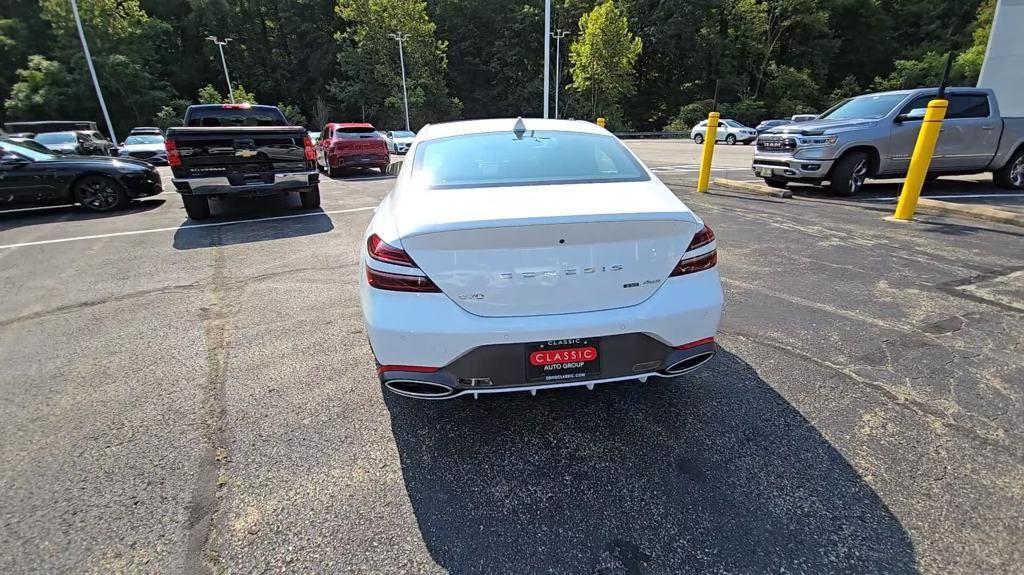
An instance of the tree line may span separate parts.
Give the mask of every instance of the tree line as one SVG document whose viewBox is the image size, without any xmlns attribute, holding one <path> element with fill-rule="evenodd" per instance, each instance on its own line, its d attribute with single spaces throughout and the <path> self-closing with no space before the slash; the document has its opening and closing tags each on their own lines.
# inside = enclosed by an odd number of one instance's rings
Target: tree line
<svg viewBox="0 0 1024 575">
<path fill-rule="evenodd" d="M 100 82 L 118 133 L 137 125 L 175 125 L 189 103 L 226 101 L 227 89 L 216 47 L 206 36 L 232 37 L 225 49 L 237 100 L 280 105 L 291 120 L 315 129 L 327 121 L 368 121 L 385 130 L 404 126 L 398 44 L 387 34 L 402 32 L 412 126 L 460 118 L 535 116 L 542 115 L 544 0 L 78 0 L 79 9 Z M 955 52 L 954 83 L 972 85 L 979 74 L 996 0 L 554 0 L 553 29 L 568 31 L 561 47 L 560 116 L 582 118 L 606 117 L 614 129 L 652 130 L 685 128 L 707 116 L 717 81 L 723 114 L 745 122 L 819 111 L 845 97 L 866 91 L 936 85 L 947 53 Z M 68 0 L 7 0 L 0 18 L 0 120 L 101 119 Z"/>
</svg>

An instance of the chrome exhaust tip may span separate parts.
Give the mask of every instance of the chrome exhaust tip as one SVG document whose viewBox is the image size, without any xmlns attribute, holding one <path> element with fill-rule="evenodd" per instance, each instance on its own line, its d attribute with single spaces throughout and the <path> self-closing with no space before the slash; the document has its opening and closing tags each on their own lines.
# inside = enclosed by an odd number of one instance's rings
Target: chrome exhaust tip
<svg viewBox="0 0 1024 575">
<path fill-rule="evenodd" d="M 403 379 L 395 379 L 384 382 L 384 386 L 392 392 L 402 396 L 419 399 L 442 399 L 455 395 L 455 390 L 448 386 L 438 383 L 426 381 Z"/>
<path fill-rule="evenodd" d="M 672 375 L 679 375 L 693 370 L 699 367 L 715 356 L 715 351 L 707 351 L 681 360 L 671 365 L 663 371 L 664 373 Z"/>
</svg>

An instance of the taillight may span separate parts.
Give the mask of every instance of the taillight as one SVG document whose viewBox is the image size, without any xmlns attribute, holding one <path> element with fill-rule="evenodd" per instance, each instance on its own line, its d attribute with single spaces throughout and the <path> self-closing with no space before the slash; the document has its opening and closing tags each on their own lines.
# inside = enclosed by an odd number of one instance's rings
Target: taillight
<svg viewBox="0 0 1024 575">
<path fill-rule="evenodd" d="M 374 269 L 367 265 L 366 270 L 367 280 L 370 286 L 378 289 L 394 291 L 413 292 L 438 292 L 442 291 L 426 276 L 416 276 L 401 274 L 396 274 Z"/>
<path fill-rule="evenodd" d="M 167 153 L 167 158 L 169 166 L 174 167 L 178 167 L 182 165 L 180 154 L 176 146 L 176 142 L 171 139 L 165 139 L 165 149 Z"/>
<path fill-rule="evenodd" d="M 404 371 L 420 373 L 433 373 L 439 371 L 439 367 L 418 366 L 406 365 L 379 365 L 377 369 L 378 375 L 388 371 Z"/>
<path fill-rule="evenodd" d="M 681 259 L 670 274 L 670 277 L 674 277 L 711 269 L 717 265 L 717 249 L 703 254 L 695 256 L 688 256 L 689 252 L 708 245 L 715 241 L 715 235 L 711 228 L 704 226 L 695 234 L 689 246 Z"/>
<path fill-rule="evenodd" d="M 308 161 L 316 161 L 316 156 L 312 141 L 308 134 L 304 136 L 304 145 L 305 159 Z"/>
<path fill-rule="evenodd" d="M 383 241 L 376 233 L 369 237 L 367 244 L 369 255 L 374 259 L 382 262 L 405 267 L 417 267 L 411 258 L 405 251 L 390 245 Z"/>
<path fill-rule="evenodd" d="M 251 104 L 247 103 L 243 103 L 239 104 L 223 104 L 222 107 L 224 109 L 247 109 L 251 108 Z"/>
<path fill-rule="evenodd" d="M 689 246 L 686 251 L 694 250 L 709 244 L 715 240 L 715 235 L 711 228 L 705 225 L 695 234 Z"/>
</svg>

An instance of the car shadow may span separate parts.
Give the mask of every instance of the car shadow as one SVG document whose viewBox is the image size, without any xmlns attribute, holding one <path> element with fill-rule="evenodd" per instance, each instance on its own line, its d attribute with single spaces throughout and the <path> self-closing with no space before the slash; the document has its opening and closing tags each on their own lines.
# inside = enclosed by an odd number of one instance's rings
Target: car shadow
<svg viewBox="0 0 1024 575">
<path fill-rule="evenodd" d="M 199 221 L 188 219 L 175 231 L 173 245 L 177 250 L 188 250 L 268 241 L 327 233 L 334 229 L 333 220 L 321 208 L 301 210 L 299 200 L 288 196 L 274 195 L 247 199 L 235 198 L 211 201 L 211 218 Z"/>
<path fill-rule="evenodd" d="M 836 449 L 798 411 L 737 356 L 723 349 L 704 369 L 674 381 L 638 382 L 543 392 L 500 395 L 440 402 L 420 402 L 388 394 L 386 398 L 408 495 L 428 551 L 440 567 L 451 573 L 852 573 L 917 573 L 912 542 L 897 518 Z"/>
<path fill-rule="evenodd" d="M 126 208 L 107 212 L 92 212 L 77 206 L 68 204 L 4 210 L 0 210 L 0 232 L 21 227 L 48 223 L 86 221 L 114 218 L 148 212 L 160 207 L 166 202 L 158 197 L 132 201 Z"/>
</svg>

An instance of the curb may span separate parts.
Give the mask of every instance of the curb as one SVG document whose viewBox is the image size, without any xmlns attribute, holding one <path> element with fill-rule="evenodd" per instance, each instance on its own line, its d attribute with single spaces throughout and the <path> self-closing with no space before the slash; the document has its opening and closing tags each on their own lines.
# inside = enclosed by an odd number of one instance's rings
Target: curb
<svg viewBox="0 0 1024 575">
<path fill-rule="evenodd" d="M 925 198 L 919 198 L 917 207 L 917 211 L 935 215 L 956 215 L 981 220 L 1024 227 L 1024 214 L 1017 213 L 999 209 L 986 205 L 967 205 Z"/>
<path fill-rule="evenodd" d="M 723 178 L 712 178 L 711 182 L 717 185 L 724 187 L 753 193 L 766 196 L 781 198 L 791 198 L 793 193 L 789 190 L 771 188 L 766 185 Z"/>
</svg>

